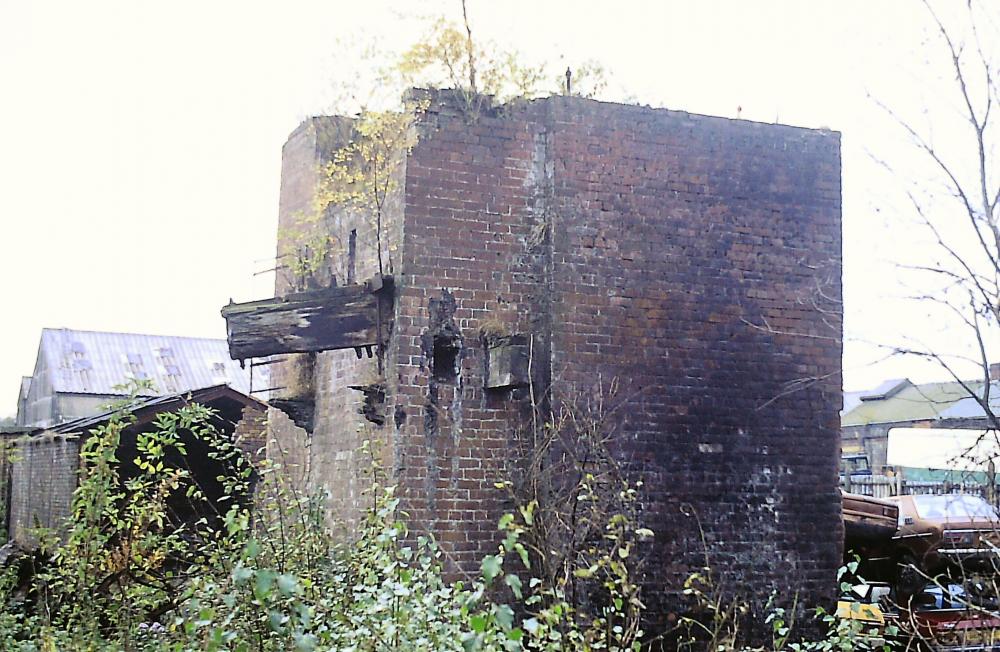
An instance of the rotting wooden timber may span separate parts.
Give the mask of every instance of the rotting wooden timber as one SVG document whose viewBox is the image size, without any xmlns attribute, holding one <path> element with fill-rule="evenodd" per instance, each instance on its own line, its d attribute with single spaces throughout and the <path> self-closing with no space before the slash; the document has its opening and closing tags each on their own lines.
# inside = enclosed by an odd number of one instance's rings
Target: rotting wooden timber
<svg viewBox="0 0 1000 652">
<path fill-rule="evenodd" d="M 392 277 L 378 277 L 366 283 L 295 293 L 280 297 L 244 303 L 230 303 L 220 311 L 227 322 L 227 332 L 230 354 L 233 359 L 240 360 L 286 353 L 297 353 L 377 346 L 379 334 L 379 301 L 383 302 L 382 317 L 384 321 L 391 313 Z M 384 323 L 381 330 L 384 336 L 388 329 Z"/>
</svg>

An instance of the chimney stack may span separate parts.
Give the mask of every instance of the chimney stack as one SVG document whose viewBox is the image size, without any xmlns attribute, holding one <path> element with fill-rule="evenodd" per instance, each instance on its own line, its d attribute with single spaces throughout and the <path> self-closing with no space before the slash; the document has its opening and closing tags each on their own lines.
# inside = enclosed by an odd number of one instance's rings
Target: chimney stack
<svg viewBox="0 0 1000 652">
<path fill-rule="evenodd" d="M 996 362 L 989 365 L 989 376 L 991 381 L 1000 381 L 1000 362 Z"/>
</svg>

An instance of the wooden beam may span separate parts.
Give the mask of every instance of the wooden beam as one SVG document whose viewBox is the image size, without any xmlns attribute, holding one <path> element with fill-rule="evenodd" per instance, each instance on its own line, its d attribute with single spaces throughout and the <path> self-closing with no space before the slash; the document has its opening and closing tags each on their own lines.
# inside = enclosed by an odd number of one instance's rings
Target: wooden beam
<svg viewBox="0 0 1000 652">
<path fill-rule="evenodd" d="M 286 296 L 239 304 L 231 303 L 222 309 L 222 316 L 226 319 L 229 348 L 231 357 L 238 360 L 284 353 L 299 353 L 369 346 L 377 344 L 378 296 L 364 285 L 349 285 L 340 287 L 290 294 Z"/>
</svg>

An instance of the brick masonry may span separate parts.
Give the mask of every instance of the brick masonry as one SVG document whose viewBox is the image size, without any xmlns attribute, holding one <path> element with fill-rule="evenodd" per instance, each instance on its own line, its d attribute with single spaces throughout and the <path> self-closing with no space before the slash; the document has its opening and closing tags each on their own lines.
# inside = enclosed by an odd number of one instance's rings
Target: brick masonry
<svg viewBox="0 0 1000 652">
<path fill-rule="evenodd" d="M 9 523 L 9 537 L 27 550 L 38 544 L 37 528 L 59 531 L 70 514 L 73 493 L 77 485 L 77 474 L 79 466 L 80 440 L 77 436 L 46 435 L 28 438 L 21 438 L 13 448 L 11 454 L 12 463 Z"/>
<path fill-rule="evenodd" d="M 9 538 L 25 550 L 37 547 L 39 527 L 61 534 L 71 513 L 73 494 L 79 483 L 81 436 L 77 434 L 64 434 L 44 430 L 37 434 L 15 438 L 4 450 L 0 472 L 9 465 L 9 498 L 7 520 Z M 264 455 L 267 427 L 267 413 L 249 404 L 236 414 L 241 415 L 235 425 L 220 418 L 216 425 L 226 433 L 232 433 L 235 442 L 255 462 L 260 461 Z M 189 469 L 199 478 L 203 488 L 211 497 L 219 494 L 214 478 L 219 472 L 207 456 L 207 449 L 188 440 L 187 444 L 192 453 Z M 119 460 L 123 461 L 127 470 L 136 454 L 134 443 L 135 430 L 126 428 L 118 454 Z"/>
<path fill-rule="evenodd" d="M 267 426 L 267 412 L 249 405 L 243 409 L 241 419 L 236 423 L 233 433 L 233 440 L 254 464 L 258 464 L 265 458 L 266 452 Z"/>
<path fill-rule="evenodd" d="M 496 542 L 496 521 L 505 506 L 493 483 L 509 477 L 526 411 L 526 391 L 485 389 L 484 331 L 523 334 L 531 342 L 533 378 L 551 387 L 553 404 L 602 391 L 613 381 L 619 386 L 621 425 L 616 451 L 630 473 L 645 482 L 643 518 L 655 533 L 649 586 L 675 589 L 708 556 L 728 591 L 761 598 L 775 588 L 807 605 L 831 600 L 840 556 L 840 503 L 837 484 L 841 338 L 840 134 L 561 97 L 511 106 L 469 120 L 439 95 L 419 125 L 420 140 L 400 167 L 385 236 L 397 287 L 385 372 L 385 424 L 376 426 L 361 415 L 362 395 L 346 386 L 374 381 L 374 362 L 345 351 L 319 353 L 315 365 L 316 426 L 308 435 L 272 411 L 269 451 L 295 463 L 307 485 L 330 492 L 333 518 L 356 517 L 364 465 L 356 450 L 365 437 L 379 442 L 385 466 L 399 487 L 412 526 L 433 532 L 457 565 L 472 571 Z M 294 133 L 284 148 L 279 253 L 288 251 L 287 226 L 311 200 L 320 167 L 343 136 L 341 120 L 313 117 Z M 364 217 L 331 210 L 318 225 L 343 243 L 356 230 L 358 280 L 375 273 L 374 238 Z M 325 273 L 345 280 L 346 253 L 334 249 Z M 651 602 L 668 606 L 673 591 L 652 590 Z"/>
</svg>

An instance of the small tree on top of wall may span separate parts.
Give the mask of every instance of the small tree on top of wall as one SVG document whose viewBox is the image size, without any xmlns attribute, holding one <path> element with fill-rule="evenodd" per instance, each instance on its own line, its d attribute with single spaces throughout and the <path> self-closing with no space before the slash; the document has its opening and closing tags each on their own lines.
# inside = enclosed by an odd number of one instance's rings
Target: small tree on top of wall
<svg viewBox="0 0 1000 652">
<path fill-rule="evenodd" d="M 342 259 L 344 244 L 330 235 L 331 212 L 344 211 L 362 216 L 374 234 L 378 273 L 392 273 L 392 255 L 398 246 L 386 233 L 385 215 L 388 203 L 399 185 L 395 173 L 402 158 L 417 142 L 416 124 L 429 101 L 408 92 L 411 88 L 452 89 L 466 118 L 476 120 L 485 109 L 513 101 L 569 92 L 576 96 L 593 97 L 607 88 L 603 66 L 593 61 L 582 62 L 569 89 L 564 73 L 554 74 L 547 65 L 527 63 L 523 55 L 490 42 L 475 39 L 466 1 L 461 0 L 461 22 L 438 18 L 422 37 L 399 55 L 366 53 L 368 59 L 385 59 L 391 63 L 372 62 L 376 72 L 370 88 L 345 92 L 334 112 L 355 117 L 337 149 L 320 172 L 320 182 L 312 209 L 299 217 L 296 225 L 281 235 L 290 245 L 288 268 L 292 288 L 305 289 L 313 277 L 335 259 Z"/>
</svg>

